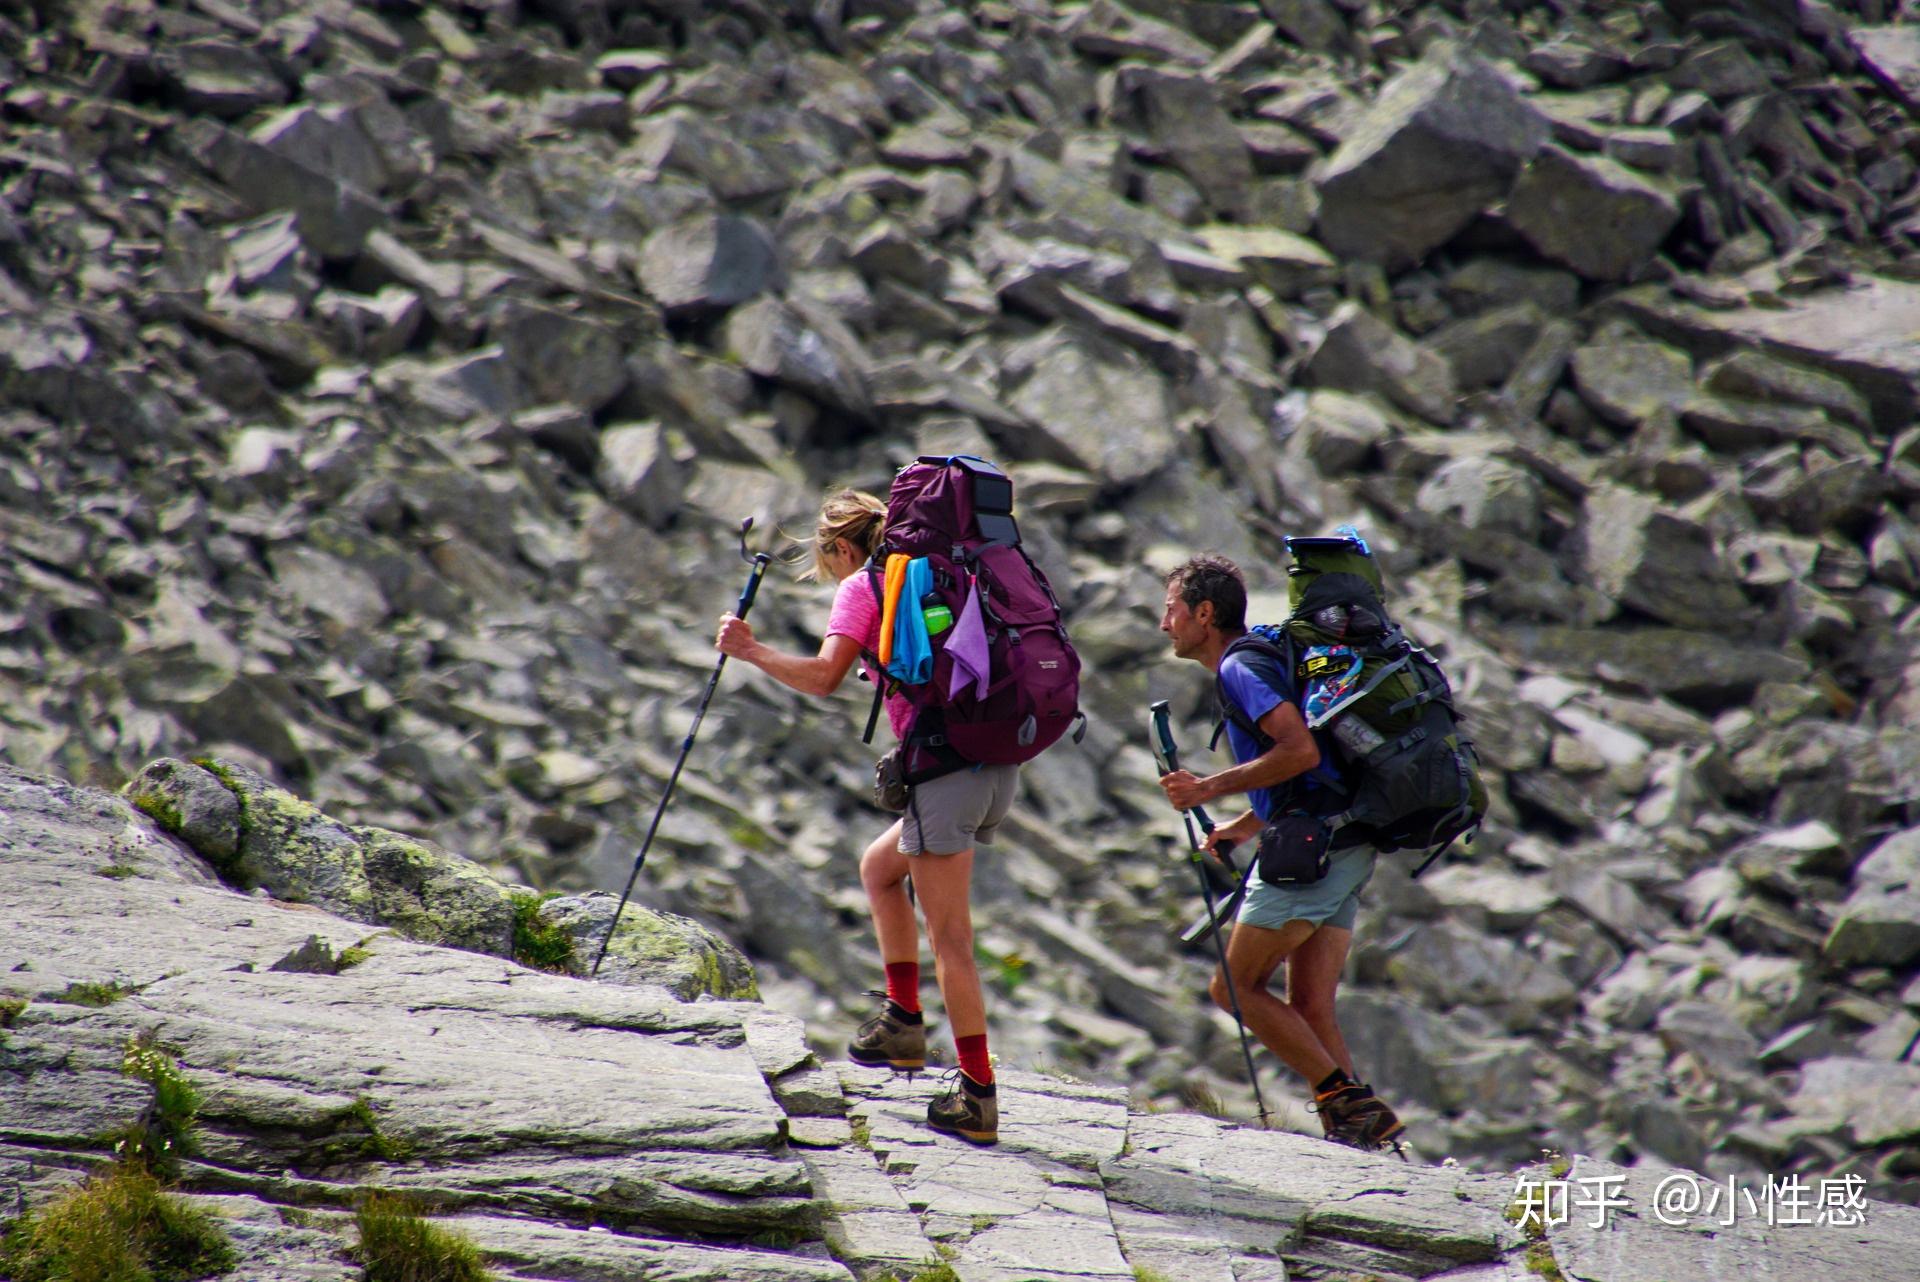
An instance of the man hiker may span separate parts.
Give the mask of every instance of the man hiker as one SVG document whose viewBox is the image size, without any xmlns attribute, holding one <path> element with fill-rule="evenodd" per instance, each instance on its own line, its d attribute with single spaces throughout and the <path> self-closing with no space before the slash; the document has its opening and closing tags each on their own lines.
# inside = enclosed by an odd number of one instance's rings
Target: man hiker
<svg viewBox="0 0 1920 1282">
<path fill-rule="evenodd" d="M 1214 1002 L 1229 1011 L 1235 992 L 1245 1024 L 1261 1042 L 1310 1084 L 1326 1138 L 1355 1147 L 1374 1150 L 1391 1142 L 1405 1128 L 1393 1111 L 1356 1077 L 1351 1056 L 1335 1018 L 1335 993 L 1350 946 L 1360 893 L 1372 875 L 1376 854 L 1369 846 L 1353 845 L 1331 851 L 1323 877 L 1273 885 L 1250 868 L 1248 888 L 1227 945 L 1225 965 L 1233 977 L 1216 971 L 1209 989 Z M 1228 651 L 1246 632 L 1246 589 L 1240 570 L 1223 556 L 1195 556 L 1169 574 L 1161 630 L 1169 636 L 1174 656 L 1198 662 L 1214 673 L 1223 708 L 1234 767 L 1203 778 L 1181 768 L 1159 780 L 1171 804 L 1181 811 L 1232 794 L 1247 793 L 1253 808 L 1209 836 L 1205 848 L 1253 842 L 1272 821 L 1294 812 L 1323 816 L 1338 811 L 1343 781 L 1331 753 L 1324 753 L 1302 714 L 1295 674 L 1245 651 Z M 1287 970 L 1284 1001 L 1267 987 L 1283 962 Z"/>
<path fill-rule="evenodd" d="M 859 863 L 886 975 L 882 1010 L 860 1026 L 847 1051 L 854 1063 L 912 1071 L 925 1066 L 926 1030 L 921 1007 L 918 924 L 908 889 L 909 878 L 924 913 L 939 986 L 958 1058 L 957 1081 L 928 1107 L 928 1125 L 976 1144 L 997 1143 L 998 1108 L 970 913 L 970 879 L 975 846 L 990 844 L 1018 789 L 1018 765 L 985 765 L 959 770 L 914 786 L 911 809 L 867 847 Z M 803 578 L 831 577 L 838 585 L 820 652 L 812 657 L 782 652 L 756 639 L 749 624 L 729 613 L 721 618 L 716 647 L 804 694 L 826 696 L 838 689 L 857 657 L 881 651 L 882 604 L 866 565 L 882 544 L 887 506 L 873 494 L 846 489 L 827 498 L 816 525 L 812 568 Z M 903 740 L 914 713 L 897 692 L 885 700 L 891 727 Z"/>
</svg>

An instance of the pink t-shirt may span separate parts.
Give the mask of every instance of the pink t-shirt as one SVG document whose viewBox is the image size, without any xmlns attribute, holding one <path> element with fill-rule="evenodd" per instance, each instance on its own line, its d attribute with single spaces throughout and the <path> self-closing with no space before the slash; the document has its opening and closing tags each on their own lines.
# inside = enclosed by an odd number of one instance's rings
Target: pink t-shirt
<svg viewBox="0 0 1920 1282">
<path fill-rule="evenodd" d="M 881 606 L 866 568 L 862 567 L 840 582 L 827 625 L 827 634 L 845 636 L 856 641 L 866 653 L 877 653 L 882 615 Z M 888 718 L 897 738 L 903 739 L 910 728 L 913 717 L 913 708 L 904 697 L 894 693 L 885 699 Z"/>
</svg>

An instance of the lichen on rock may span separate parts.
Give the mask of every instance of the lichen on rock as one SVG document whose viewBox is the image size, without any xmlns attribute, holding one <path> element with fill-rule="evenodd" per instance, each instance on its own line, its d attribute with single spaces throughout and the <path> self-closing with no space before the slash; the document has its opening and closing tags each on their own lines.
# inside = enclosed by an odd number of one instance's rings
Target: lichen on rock
<svg viewBox="0 0 1920 1282">
<path fill-rule="evenodd" d="M 760 1000 L 757 979 L 751 963 L 733 945 L 696 921 L 629 902 L 623 911 L 599 972 L 600 979 L 617 984 L 659 983 L 683 1001 L 706 993 L 724 1000 Z M 553 899 L 542 905 L 543 918 L 574 935 L 576 963 L 583 973 L 591 967 L 614 916 L 618 899 L 605 891 Z"/>
</svg>

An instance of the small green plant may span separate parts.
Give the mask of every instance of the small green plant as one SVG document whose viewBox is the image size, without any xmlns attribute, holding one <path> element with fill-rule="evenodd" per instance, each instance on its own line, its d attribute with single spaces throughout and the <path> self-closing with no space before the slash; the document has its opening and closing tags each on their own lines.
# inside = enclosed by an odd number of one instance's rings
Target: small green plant
<svg viewBox="0 0 1920 1282">
<path fill-rule="evenodd" d="M 978 1214 L 971 1217 L 971 1227 L 973 1232 L 982 1232 L 992 1228 L 995 1221 L 991 1215 Z"/>
<path fill-rule="evenodd" d="M 10 1028 L 16 1019 L 25 1011 L 29 1003 L 26 998 L 10 995 L 0 995 L 0 1028 Z"/>
<path fill-rule="evenodd" d="M 539 895 L 529 892 L 520 892 L 509 895 L 514 911 L 513 948 L 515 960 L 529 968 L 561 973 L 570 972 L 573 962 L 573 939 L 564 928 L 547 922 L 541 912 L 541 905 L 553 895 Z"/>
<path fill-rule="evenodd" d="M 728 837 L 736 844 L 745 849 L 759 853 L 766 853 L 772 851 L 776 845 L 774 838 L 761 826 L 747 819 L 738 819 L 727 828 Z"/>
<path fill-rule="evenodd" d="M 115 982 L 101 983 L 83 981 L 70 983 L 61 993 L 53 996 L 50 1000 L 66 1004 L 94 1007 L 106 1007 L 135 992 L 133 988 Z"/>
<path fill-rule="evenodd" d="M 958 1275 L 950 1263 L 942 1261 L 929 1267 L 914 1275 L 910 1282 L 960 1282 Z"/>
<path fill-rule="evenodd" d="M 336 958 L 338 969 L 342 971 L 363 963 L 373 957 L 372 946 L 385 932 L 376 932 L 363 938 L 353 945 L 341 951 Z"/>
<path fill-rule="evenodd" d="M 148 1035 L 128 1041 L 123 1057 L 122 1074 L 149 1085 L 155 1094 L 143 1120 L 127 1127 L 114 1147 L 121 1161 L 142 1167 L 157 1175 L 177 1174 L 181 1158 L 195 1155 L 200 1150 L 193 1128 L 202 1099 L 180 1070 L 174 1058 Z"/>
<path fill-rule="evenodd" d="M 1553 1253 L 1544 1221 L 1537 1208 L 1532 1208 L 1526 1199 L 1518 1196 L 1504 1214 L 1506 1220 L 1518 1226 L 1526 1237 L 1525 1262 L 1527 1269 L 1549 1282 L 1566 1282 Z M 1547 1151 L 1553 1162 L 1555 1180 L 1563 1177 L 1568 1165 L 1560 1154 Z"/>
<path fill-rule="evenodd" d="M 364 1272 L 364 1282 L 491 1282 L 492 1277 L 478 1248 L 463 1235 L 427 1221 L 418 1202 L 403 1196 L 376 1194 L 369 1196 L 355 1215 L 359 1241 L 354 1253 Z"/>
<path fill-rule="evenodd" d="M 1028 962 L 1022 955 L 1015 953 L 1002 955 L 994 953 L 983 945 L 976 943 L 976 960 L 989 979 L 1000 986 L 1005 993 L 1012 994 L 1031 977 L 1027 974 Z"/>
<path fill-rule="evenodd" d="M 872 1148 L 870 1123 L 865 1116 L 854 1118 L 850 1123 L 851 1140 L 854 1145 L 860 1148 L 870 1150 Z"/>
<path fill-rule="evenodd" d="M 363 1150 L 368 1154 L 389 1162 L 404 1161 L 413 1154 L 412 1145 L 402 1140 L 387 1135 L 381 1127 L 369 1101 L 365 1096 L 356 1097 L 349 1114 L 365 1127 L 369 1136 Z"/>
<path fill-rule="evenodd" d="M 1172 1282 L 1167 1276 L 1158 1270 L 1142 1265 L 1134 1265 L 1133 1270 L 1133 1275 L 1135 1282 Z"/>
<path fill-rule="evenodd" d="M 1192 1110 L 1206 1116 L 1222 1120 L 1228 1115 L 1225 1106 L 1216 1093 L 1204 1082 L 1195 1081 L 1186 1083 L 1181 1090 L 1185 1101 Z"/>
<path fill-rule="evenodd" d="M 99 867 L 95 871 L 97 875 L 115 880 L 131 878 L 138 875 L 138 870 L 134 865 L 116 862 Z"/>
<path fill-rule="evenodd" d="M 237 1260 L 223 1230 L 211 1216 L 164 1190 L 152 1173 L 124 1161 L 20 1219 L 0 1242 L 0 1275 L 18 1282 L 68 1282 L 79 1279 L 97 1279 L 101 1282 L 189 1282 L 227 1272 Z"/>
</svg>

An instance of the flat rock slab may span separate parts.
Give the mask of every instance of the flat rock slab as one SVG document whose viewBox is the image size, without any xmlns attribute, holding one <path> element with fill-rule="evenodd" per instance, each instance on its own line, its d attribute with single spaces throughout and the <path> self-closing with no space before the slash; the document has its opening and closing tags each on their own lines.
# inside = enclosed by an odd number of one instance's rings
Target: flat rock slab
<svg viewBox="0 0 1920 1282">
<path fill-rule="evenodd" d="M 1577 1209 L 1568 1223 L 1549 1228 L 1548 1238 L 1559 1266 L 1568 1277 L 1613 1282 L 1665 1282 L 1677 1278 L 1843 1278 L 1850 1282 L 1912 1282 L 1920 1255 L 1920 1208 L 1877 1202 L 1862 1202 L 1863 1223 L 1854 1226 L 1824 1222 L 1768 1225 L 1766 1204 L 1760 1197 L 1765 1181 L 1715 1181 L 1685 1172 L 1622 1167 L 1581 1157 L 1566 1176 L 1575 1189 L 1597 1187 L 1581 1181 L 1624 1176 L 1614 1187 L 1629 1209 L 1611 1212 L 1604 1228 L 1593 1228 L 1593 1212 Z M 1692 1185 L 1697 1202 L 1689 1213 L 1671 1192 L 1657 1201 L 1667 1181 Z M 1817 1202 L 1793 1212 L 1815 1220 L 1821 1211 Z M 1719 1198 L 1716 1210 L 1703 1209 L 1716 1192 Z"/>
<path fill-rule="evenodd" d="M 1200 1234 L 1321 1268 L 1348 1268 L 1390 1276 L 1421 1277 L 1461 1265 L 1498 1260 L 1522 1241 L 1502 1215 L 1511 1200 L 1511 1182 L 1456 1169 L 1405 1164 L 1388 1155 L 1361 1155 L 1310 1137 L 1232 1127 L 1205 1117 L 1171 1114 L 1134 1117 L 1128 1153 L 1102 1166 L 1108 1196 L 1117 1203 L 1186 1220 Z"/>
<path fill-rule="evenodd" d="M 1618 306 L 1652 331 L 1704 354 L 1715 354 L 1744 345 L 1757 345 L 1777 355 L 1811 364 L 1845 379 L 1869 398 L 1877 424 L 1890 430 L 1910 422 L 1920 401 L 1920 282 L 1862 276 L 1851 287 L 1777 299 L 1769 305 L 1717 311 L 1677 302 L 1660 290 L 1621 295 Z"/>
<path fill-rule="evenodd" d="M 875 1157 L 905 1207 L 918 1216 L 926 1239 L 946 1246 L 960 1282 L 1084 1282 L 1089 1279 L 1132 1279 L 1133 1267 L 1121 1250 L 1096 1167 L 1123 1151 L 1128 1121 L 1125 1092 L 1032 1074 L 1002 1072 L 996 1079 L 1001 1107 L 1000 1144 L 983 1148 L 931 1131 L 925 1124 L 926 1105 L 942 1088 L 937 1079 L 906 1080 L 843 1065 L 848 1094 L 857 1098 L 854 1117 L 865 1124 Z"/>
<path fill-rule="evenodd" d="M 808 1173 L 786 1146 L 787 1117 L 771 1093 L 737 1006 L 677 1002 L 662 988 L 609 986 L 533 971 L 499 958 L 415 944 L 310 908 L 251 898 L 218 886 L 140 814 L 113 799 L 5 774 L 0 785 L 6 876 L 0 879 L 0 964 L 6 990 L 30 1002 L 6 1032 L 9 1073 L 0 1074 L 0 1138 L 59 1156 L 98 1154 L 93 1136 L 135 1121 L 151 1092 L 120 1073 L 122 1048 L 136 1035 L 155 1034 L 205 1099 L 200 1124 L 205 1159 L 189 1182 L 272 1197 L 282 1181 L 297 1181 L 302 1200 L 345 1204 L 363 1183 L 423 1188 L 447 1205 L 508 1206 L 655 1230 L 740 1236 L 810 1230 L 814 1217 Z M 270 969 L 317 937 L 337 955 L 362 944 L 367 956 L 335 974 Z M 798 1046 L 773 1016 L 754 1038 L 773 1067 L 796 1061 Z M 72 985 L 114 985 L 119 998 L 99 1007 L 77 1003 Z M 94 861 L 132 866 L 132 876 L 99 876 Z"/>
<path fill-rule="evenodd" d="M 521 1220 L 482 1216 L 456 1216 L 440 1222 L 468 1237 L 487 1254 L 494 1268 L 507 1278 L 564 1279 L 568 1282 L 619 1282 L 640 1277 L 652 1282 L 852 1282 L 853 1274 L 833 1259 L 812 1259 L 772 1250 L 749 1250 L 630 1236 L 597 1229 L 574 1229 Z"/>
</svg>

